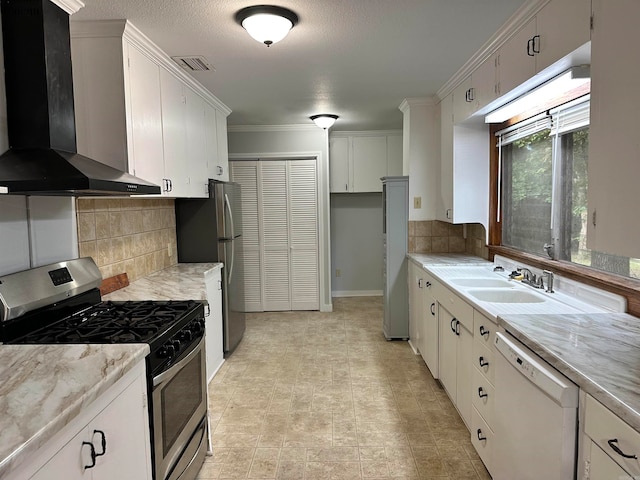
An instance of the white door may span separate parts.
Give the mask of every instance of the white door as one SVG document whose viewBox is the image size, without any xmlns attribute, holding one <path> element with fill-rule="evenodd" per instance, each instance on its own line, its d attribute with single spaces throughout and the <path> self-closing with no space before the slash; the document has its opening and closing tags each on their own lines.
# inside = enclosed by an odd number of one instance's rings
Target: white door
<svg viewBox="0 0 640 480">
<path fill-rule="evenodd" d="M 241 184 L 242 220 L 242 244 L 244 272 L 245 312 L 263 311 L 262 283 L 261 240 L 258 207 L 258 161 L 235 161 L 230 163 L 232 181 Z"/>
</svg>

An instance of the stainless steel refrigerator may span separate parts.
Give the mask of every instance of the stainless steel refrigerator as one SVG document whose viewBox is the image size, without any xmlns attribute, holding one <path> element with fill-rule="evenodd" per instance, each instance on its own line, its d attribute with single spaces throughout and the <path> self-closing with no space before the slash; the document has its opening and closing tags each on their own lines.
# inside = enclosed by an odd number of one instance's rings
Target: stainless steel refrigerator
<svg viewBox="0 0 640 480">
<path fill-rule="evenodd" d="M 244 297 L 244 276 L 242 246 L 242 229 L 241 186 L 237 183 L 209 180 L 210 197 L 206 199 L 176 199 L 175 204 L 178 259 L 180 263 L 222 262 L 224 266 L 223 271 L 223 339 L 225 356 L 234 350 L 242 338 L 245 328 Z"/>
</svg>

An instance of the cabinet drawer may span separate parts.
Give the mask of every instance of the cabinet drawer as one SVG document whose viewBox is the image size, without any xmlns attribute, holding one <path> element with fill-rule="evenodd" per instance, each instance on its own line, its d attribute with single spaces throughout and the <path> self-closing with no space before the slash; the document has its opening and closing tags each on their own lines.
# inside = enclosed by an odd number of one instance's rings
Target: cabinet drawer
<svg viewBox="0 0 640 480">
<path fill-rule="evenodd" d="M 472 398 L 472 402 L 477 411 L 481 414 L 487 425 L 491 426 L 493 422 L 494 402 L 494 388 L 476 367 L 473 369 Z"/>
<path fill-rule="evenodd" d="M 490 474 L 492 470 L 492 454 L 494 434 L 492 430 L 488 426 L 478 411 L 473 406 L 471 417 L 471 442 L 476 450 Z"/>
<path fill-rule="evenodd" d="M 474 334 L 474 338 L 481 342 L 493 351 L 495 338 L 495 334 L 497 329 L 497 324 L 493 321 L 476 310 L 473 310 L 473 316 L 474 326 L 473 330 Z"/>
<path fill-rule="evenodd" d="M 450 290 L 437 282 L 434 286 L 434 295 L 437 301 L 454 317 L 461 322 L 468 331 L 473 331 L 473 308 L 461 298 Z"/>
<path fill-rule="evenodd" d="M 616 463 L 594 443 L 590 442 L 591 451 L 590 462 L 590 474 L 589 479 L 592 480 L 631 479 L 631 477 Z"/>
<path fill-rule="evenodd" d="M 486 378 L 490 384 L 494 385 L 495 374 L 494 355 L 493 348 L 491 349 L 486 346 L 478 340 L 475 340 L 473 347 L 473 362 L 475 366 Z"/>
<path fill-rule="evenodd" d="M 634 476 L 640 475 L 640 464 L 637 459 L 625 458 L 614 450 L 614 446 L 627 455 L 635 455 L 640 457 L 640 434 L 592 397 L 587 394 L 585 410 L 585 433 L 605 452 L 624 469 Z"/>
</svg>

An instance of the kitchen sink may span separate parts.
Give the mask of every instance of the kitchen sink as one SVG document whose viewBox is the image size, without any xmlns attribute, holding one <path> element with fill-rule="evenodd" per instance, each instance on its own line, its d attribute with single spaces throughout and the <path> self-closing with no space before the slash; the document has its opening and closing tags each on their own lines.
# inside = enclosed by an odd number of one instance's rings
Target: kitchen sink
<svg viewBox="0 0 640 480">
<path fill-rule="evenodd" d="M 509 282 L 509 281 L 497 278 L 484 278 L 480 277 L 478 278 L 455 278 L 450 280 L 451 283 L 462 287 L 493 287 L 491 288 L 499 287 L 506 288 L 513 287 L 513 283 Z"/>
<path fill-rule="evenodd" d="M 477 299 L 484 302 L 499 303 L 541 303 L 546 301 L 545 297 L 527 291 L 515 290 L 493 289 L 478 289 L 474 290 L 468 290 L 467 293 Z"/>
</svg>

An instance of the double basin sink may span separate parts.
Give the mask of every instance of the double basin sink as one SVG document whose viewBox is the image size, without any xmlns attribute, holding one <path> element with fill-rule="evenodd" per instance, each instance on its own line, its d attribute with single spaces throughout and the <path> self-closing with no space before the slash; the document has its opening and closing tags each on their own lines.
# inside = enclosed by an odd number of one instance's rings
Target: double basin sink
<svg viewBox="0 0 640 480">
<path fill-rule="evenodd" d="M 468 277 L 464 278 L 454 278 L 450 279 L 450 283 L 460 287 L 469 288 L 466 293 L 480 301 L 494 303 L 541 303 L 547 301 L 544 297 L 535 293 L 517 288 L 514 281 L 505 280 L 500 278 L 474 277 Z"/>
</svg>

